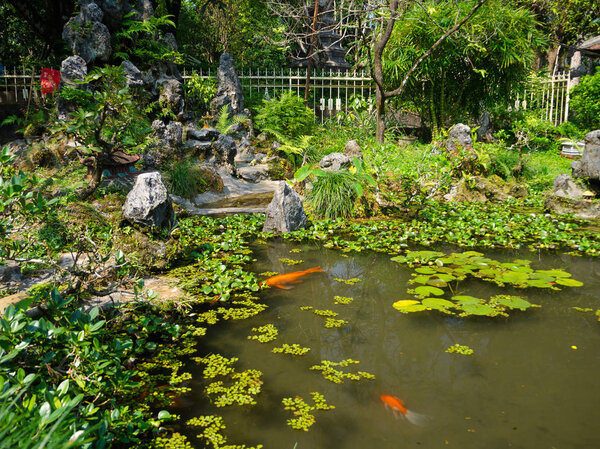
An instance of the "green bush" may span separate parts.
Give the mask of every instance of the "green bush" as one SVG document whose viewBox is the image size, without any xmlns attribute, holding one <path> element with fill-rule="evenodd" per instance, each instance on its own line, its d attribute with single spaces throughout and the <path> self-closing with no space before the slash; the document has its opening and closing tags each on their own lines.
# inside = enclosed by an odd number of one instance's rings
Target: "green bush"
<svg viewBox="0 0 600 449">
<path fill-rule="evenodd" d="M 166 173 L 167 181 L 169 189 L 172 194 L 186 198 L 192 198 L 206 189 L 207 183 L 203 176 L 203 171 L 200 167 L 192 165 L 192 164 L 188 159 L 174 163 Z"/>
<path fill-rule="evenodd" d="M 352 213 L 354 201 L 356 197 L 355 182 L 354 176 L 349 172 L 345 170 L 340 171 L 322 172 L 314 183 L 313 188 L 309 196 L 309 202 L 313 209 L 314 214 L 319 217 L 330 219 L 343 218 L 349 217 Z"/>
<path fill-rule="evenodd" d="M 211 99 L 214 97 L 216 90 L 216 79 L 207 79 L 201 78 L 197 72 L 193 72 L 190 77 L 185 83 L 184 88 L 185 91 L 186 105 L 194 108 L 198 108 L 203 111 L 208 110 Z"/>
<path fill-rule="evenodd" d="M 258 129 L 278 139 L 282 139 L 282 137 L 295 138 L 305 135 L 311 134 L 315 126 L 314 119 L 314 114 L 312 110 L 305 106 L 304 101 L 293 92 L 285 92 L 280 97 L 267 100 L 263 100 L 263 105 L 257 109 L 257 114 L 255 117 L 255 122 Z"/>
<path fill-rule="evenodd" d="M 582 128 L 591 130 L 600 128 L 600 70 L 593 75 L 582 77 L 580 83 L 571 90 L 571 109 L 575 116 L 573 121 Z"/>
</svg>

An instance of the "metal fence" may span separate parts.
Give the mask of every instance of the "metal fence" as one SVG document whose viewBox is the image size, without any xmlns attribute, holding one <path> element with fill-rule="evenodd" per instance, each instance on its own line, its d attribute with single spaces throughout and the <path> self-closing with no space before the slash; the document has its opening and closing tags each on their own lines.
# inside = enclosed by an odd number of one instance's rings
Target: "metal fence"
<svg viewBox="0 0 600 449">
<path fill-rule="evenodd" d="M 313 70 L 311 74 L 309 104 L 315 112 L 316 118 L 323 121 L 328 117 L 334 116 L 339 112 L 347 110 L 353 99 L 360 95 L 365 99 L 374 94 L 374 84 L 367 71 L 362 70 L 352 72 L 332 70 Z M 299 68 L 274 70 L 240 68 L 237 73 L 246 97 L 254 101 L 264 98 L 268 99 L 290 90 L 303 97 L 306 83 L 306 69 Z M 192 71 L 184 68 L 183 73 L 184 80 L 189 79 L 193 71 L 202 79 L 216 78 L 216 69 L 204 70 L 200 69 Z"/>
<path fill-rule="evenodd" d="M 360 95 L 365 99 L 374 95 L 374 83 L 366 70 L 350 72 L 333 70 L 313 70 L 311 77 L 309 103 L 315 112 L 316 118 L 321 121 L 347 110 L 354 98 Z M 515 101 L 515 107 L 538 112 L 540 118 L 552 121 L 556 126 L 568 120 L 570 98 L 569 94 L 570 76 L 569 72 L 555 74 L 552 78 L 535 77 L 531 79 L 527 88 L 523 94 L 518 94 Z M 246 97 L 255 102 L 263 98 L 270 98 L 287 91 L 292 91 L 303 97 L 306 78 L 306 68 L 272 70 L 240 68 L 238 74 Z M 39 94 L 39 72 L 24 67 L 20 69 L 5 69 L 4 74 L 0 74 L 0 104 L 23 104 L 28 102 L 30 97 L 37 98 Z M 194 71 L 202 79 L 216 78 L 217 69 L 201 70 L 183 69 L 183 80 L 189 79 Z"/>
<path fill-rule="evenodd" d="M 570 72 L 558 73 L 551 78 L 534 77 L 529 80 L 529 85 L 522 95 L 517 95 L 515 106 L 517 110 L 521 108 L 527 110 L 537 111 L 539 118 L 551 121 L 554 125 L 558 125 L 567 121 L 569 116 L 570 88 Z"/>
<path fill-rule="evenodd" d="M 27 103 L 32 94 L 35 98 L 39 92 L 39 80 L 40 74 L 29 68 L 23 67 L 19 69 L 15 68 L 9 69 L 4 69 L 4 73 L 0 74 L 0 104 L 20 104 Z"/>
</svg>

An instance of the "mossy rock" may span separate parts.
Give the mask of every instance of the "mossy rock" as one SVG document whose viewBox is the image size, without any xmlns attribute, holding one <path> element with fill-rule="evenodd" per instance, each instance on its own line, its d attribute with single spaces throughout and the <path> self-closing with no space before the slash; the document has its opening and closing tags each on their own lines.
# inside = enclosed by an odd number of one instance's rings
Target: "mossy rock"
<svg viewBox="0 0 600 449">
<path fill-rule="evenodd" d="M 294 170 L 292 164 L 286 159 L 278 157 L 273 157 L 268 163 L 269 171 L 268 169 L 269 178 L 273 180 L 284 180 L 287 178 L 293 178 Z"/>
<path fill-rule="evenodd" d="M 162 271 L 169 267 L 173 261 L 179 259 L 181 252 L 176 240 L 170 238 L 166 239 L 154 238 L 132 227 L 127 227 L 117 231 L 114 238 L 114 248 L 123 251 L 127 260 L 132 262 L 136 266 L 149 271 Z"/>
</svg>

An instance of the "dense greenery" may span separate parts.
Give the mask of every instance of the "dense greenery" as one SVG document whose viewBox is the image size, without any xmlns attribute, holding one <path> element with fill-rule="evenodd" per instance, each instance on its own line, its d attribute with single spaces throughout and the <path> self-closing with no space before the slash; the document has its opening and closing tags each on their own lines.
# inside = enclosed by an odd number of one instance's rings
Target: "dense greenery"
<svg viewBox="0 0 600 449">
<path fill-rule="evenodd" d="M 600 70 L 593 75 L 582 77 L 580 83 L 572 89 L 571 107 L 575 116 L 574 120 L 581 128 L 591 130 L 600 128 Z"/>
</svg>

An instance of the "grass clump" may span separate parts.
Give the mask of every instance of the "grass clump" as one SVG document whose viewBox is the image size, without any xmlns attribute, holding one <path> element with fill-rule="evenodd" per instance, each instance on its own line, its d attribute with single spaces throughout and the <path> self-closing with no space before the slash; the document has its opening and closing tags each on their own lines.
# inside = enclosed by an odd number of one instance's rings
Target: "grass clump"
<svg viewBox="0 0 600 449">
<path fill-rule="evenodd" d="M 167 183 L 171 194 L 186 198 L 192 198 L 198 194 L 208 189 L 209 184 L 205 178 L 205 170 L 198 166 L 193 164 L 188 160 L 183 160 L 174 163 L 166 173 Z"/>
<path fill-rule="evenodd" d="M 309 201 L 314 214 L 319 217 L 328 219 L 347 218 L 351 216 L 356 195 L 354 176 L 349 171 L 338 171 L 324 172 L 317 178 L 309 195 Z"/>
</svg>

